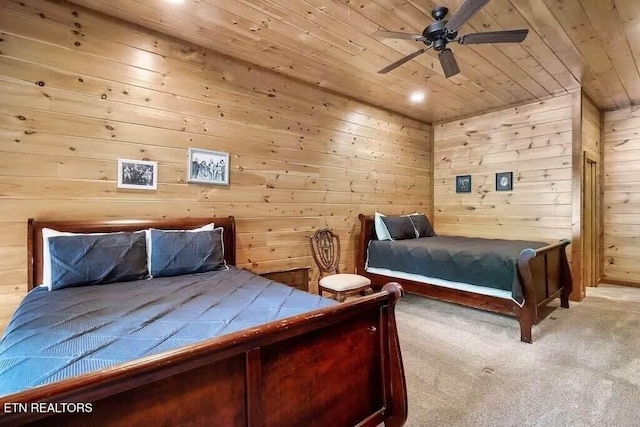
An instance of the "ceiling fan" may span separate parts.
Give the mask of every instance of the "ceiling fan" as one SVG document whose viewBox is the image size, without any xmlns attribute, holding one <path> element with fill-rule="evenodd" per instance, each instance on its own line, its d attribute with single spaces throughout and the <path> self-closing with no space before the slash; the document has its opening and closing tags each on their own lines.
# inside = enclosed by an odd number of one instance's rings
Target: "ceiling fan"
<svg viewBox="0 0 640 427">
<path fill-rule="evenodd" d="M 378 37 L 413 40 L 422 42 L 427 46 L 377 71 L 381 74 L 385 74 L 418 56 L 433 48 L 438 54 L 446 78 L 459 74 L 460 70 L 452 51 L 447 46 L 448 42 L 456 41 L 460 44 L 505 43 L 518 43 L 524 41 L 529 31 L 528 29 L 484 32 L 467 34 L 456 39 L 459 28 L 491 0 L 466 0 L 449 20 L 444 20 L 450 9 L 443 7 L 437 7 L 430 13 L 436 21 L 427 26 L 421 34 L 416 34 L 386 31 L 377 31 L 373 35 Z"/>
</svg>

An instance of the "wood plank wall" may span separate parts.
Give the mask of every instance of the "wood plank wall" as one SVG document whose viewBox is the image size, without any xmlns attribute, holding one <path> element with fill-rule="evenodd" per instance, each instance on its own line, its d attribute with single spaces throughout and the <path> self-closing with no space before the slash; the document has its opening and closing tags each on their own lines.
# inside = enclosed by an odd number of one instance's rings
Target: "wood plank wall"
<svg viewBox="0 0 640 427">
<path fill-rule="evenodd" d="M 581 119 L 582 151 L 593 161 L 597 162 L 598 173 L 599 177 L 596 183 L 598 187 L 598 194 L 592 214 L 595 215 L 598 226 L 595 231 L 596 247 L 598 247 L 598 252 L 591 255 L 595 258 L 596 269 L 595 277 L 599 279 L 602 273 L 603 253 L 603 229 L 602 206 L 603 191 L 602 174 L 603 170 L 602 157 L 601 125 L 602 119 L 600 110 L 589 97 L 583 94 L 581 98 Z M 597 286 L 597 283 L 589 283 L 585 281 L 585 286 Z M 583 251 L 585 259 L 588 255 Z M 584 236 L 584 232 L 580 233 Z"/>
<path fill-rule="evenodd" d="M 582 98 L 582 140 L 583 150 L 587 152 L 596 159 L 600 159 L 602 146 L 601 141 L 601 115 L 598 108 L 588 97 L 583 95 Z"/>
<path fill-rule="evenodd" d="M 358 228 L 357 213 L 372 213 L 377 210 L 392 214 L 429 210 L 431 202 L 431 126 L 278 75 L 274 73 L 66 3 L 32 0 L 0 2 L 0 269 L 0 329 L 26 291 L 26 222 L 29 217 L 44 219 L 188 217 L 235 215 L 238 223 L 238 265 L 260 272 L 313 265 L 307 238 L 318 227 L 330 226 L 343 237 L 343 271 L 353 271 Z M 230 152 L 231 184 L 228 188 L 186 183 L 187 147 Z M 118 157 L 159 161 L 159 183 L 157 192 L 116 189 L 116 165 Z"/>
<path fill-rule="evenodd" d="M 604 113 L 603 139 L 604 149 L 604 273 L 603 281 L 637 285 L 640 286 L 640 106 L 632 107 Z"/>
<path fill-rule="evenodd" d="M 571 238 L 572 202 L 572 94 L 465 119 L 434 125 L 434 225 L 437 232 L 444 235 L 460 235 L 474 237 L 539 240 L 553 242 L 563 238 Z M 495 190 L 495 173 L 513 171 L 513 191 L 504 192 Z M 455 193 L 455 176 L 472 174 L 472 193 Z"/>
</svg>

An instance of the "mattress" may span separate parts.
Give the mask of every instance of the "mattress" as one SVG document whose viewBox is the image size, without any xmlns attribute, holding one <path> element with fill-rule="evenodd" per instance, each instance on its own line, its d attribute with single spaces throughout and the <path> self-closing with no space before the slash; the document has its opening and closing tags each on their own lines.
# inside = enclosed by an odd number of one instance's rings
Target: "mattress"
<svg viewBox="0 0 640 427">
<path fill-rule="evenodd" d="M 35 288 L 24 298 L 11 320 L 0 343 L 0 396 L 119 364 L 259 325 L 275 320 L 296 315 L 330 305 L 335 301 L 301 291 L 231 266 L 228 270 L 104 285 L 79 287 L 50 291 L 42 287 Z"/>
<path fill-rule="evenodd" d="M 422 238 L 393 241 L 371 240 L 368 249 L 367 268 L 384 269 L 440 279 L 453 282 L 464 283 L 508 292 L 515 301 L 522 304 L 524 300 L 517 269 L 517 260 L 523 249 L 536 249 L 546 246 L 545 242 L 472 238 L 453 236 L 433 236 Z"/>
<path fill-rule="evenodd" d="M 402 272 L 387 269 L 371 267 L 367 267 L 365 270 L 369 273 L 406 280 L 453 289 L 478 294 L 510 300 L 517 303 L 521 306 L 523 305 L 514 300 L 511 292 L 498 289 L 474 285 L 467 283 L 451 281 L 437 278 Z"/>
</svg>

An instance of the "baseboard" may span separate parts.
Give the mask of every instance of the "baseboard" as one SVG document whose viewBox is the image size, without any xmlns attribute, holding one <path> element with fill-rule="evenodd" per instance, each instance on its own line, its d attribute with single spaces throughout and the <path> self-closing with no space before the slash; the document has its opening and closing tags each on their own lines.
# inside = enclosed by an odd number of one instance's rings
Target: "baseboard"
<svg viewBox="0 0 640 427">
<path fill-rule="evenodd" d="M 636 282 L 620 280 L 607 277 L 604 277 L 598 281 L 598 284 L 609 284 L 622 286 L 633 287 L 640 287 L 640 282 Z"/>
</svg>

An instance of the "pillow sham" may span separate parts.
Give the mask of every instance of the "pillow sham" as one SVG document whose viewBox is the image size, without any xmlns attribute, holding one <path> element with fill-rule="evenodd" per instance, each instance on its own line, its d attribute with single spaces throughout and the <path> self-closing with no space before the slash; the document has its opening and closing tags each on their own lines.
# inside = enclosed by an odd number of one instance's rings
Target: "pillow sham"
<svg viewBox="0 0 640 427">
<path fill-rule="evenodd" d="M 151 262 L 152 245 L 150 229 L 145 230 L 147 250 L 147 259 L 148 269 L 151 273 Z M 209 231 L 214 230 L 215 226 L 214 222 L 195 229 L 185 230 L 181 229 L 171 230 L 161 230 L 167 232 L 190 232 Z"/>
<path fill-rule="evenodd" d="M 412 239 L 416 238 L 416 231 L 412 222 L 409 216 L 386 216 L 381 218 L 389 233 L 391 240 L 397 240 Z"/>
<path fill-rule="evenodd" d="M 374 217 L 374 225 L 376 233 L 378 240 L 392 240 L 388 230 L 382 219 L 382 218 L 386 216 L 378 212 L 375 212 Z"/>
<path fill-rule="evenodd" d="M 224 258 L 223 227 L 212 230 L 196 231 L 186 231 L 182 232 L 151 229 L 149 231 L 151 245 L 150 250 L 150 273 L 152 277 L 164 277 L 228 269 Z"/>
<path fill-rule="evenodd" d="M 48 228 L 42 228 L 43 250 L 43 276 L 42 285 L 46 286 L 51 291 L 51 259 L 49 245 L 49 238 L 57 236 L 97 236 L 109 234 L 110 233 L 83 233 L 63 232 Z"/>
<path fill-rule="evenodd" d="M 86 235 L 59 235 L 48 238 L 50 262 L 50 290 L 57 290 L 69 287 L 88 285 L 97 285 L 143 279 L 148 277 L 145 236 L 143 232 L 120 232 L 113 233 Z"/>
<path fill-rule="evenodd" d="M 416 233 L 416 237 L 426 237 L 437 236 L 429 220 L 425 214 L 416 213 L 409 216 L 414 226 Z"/>
</svg>

